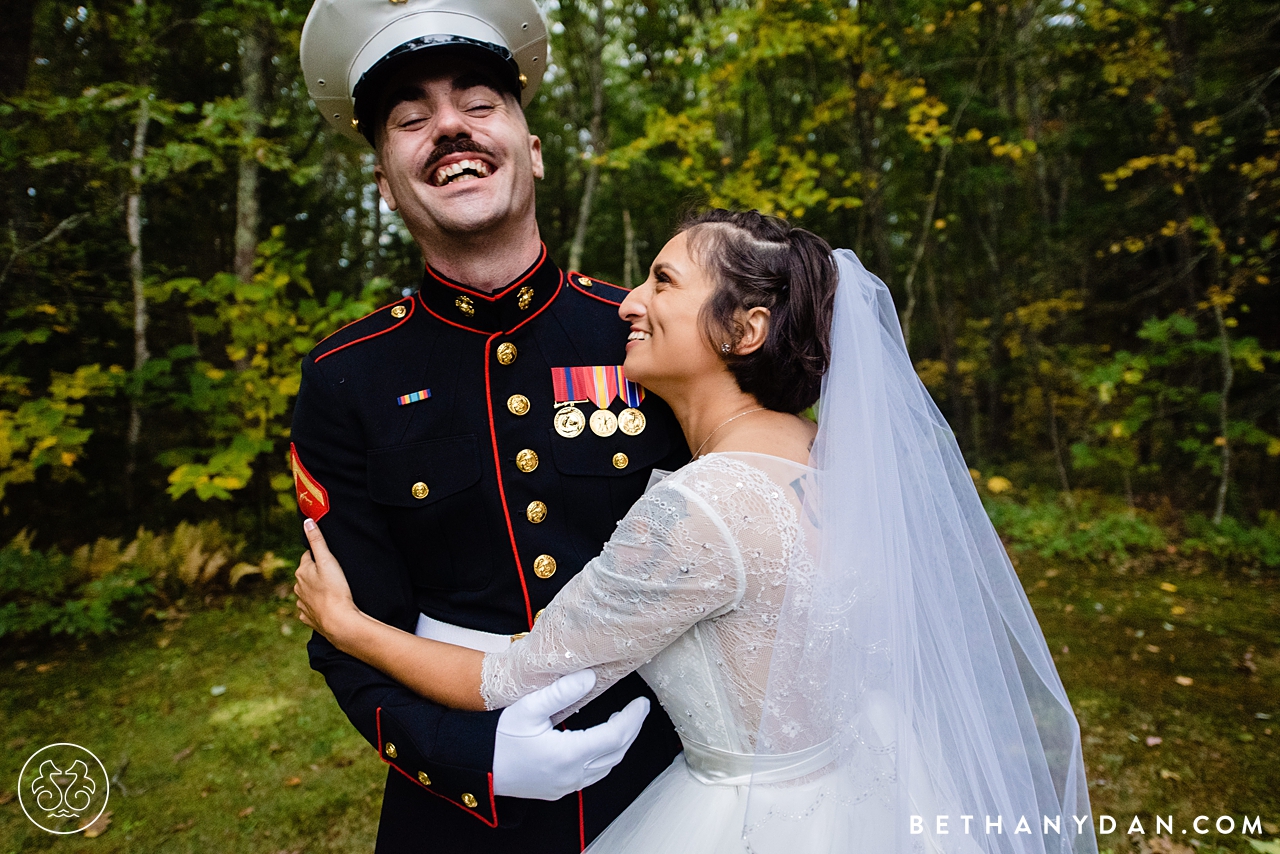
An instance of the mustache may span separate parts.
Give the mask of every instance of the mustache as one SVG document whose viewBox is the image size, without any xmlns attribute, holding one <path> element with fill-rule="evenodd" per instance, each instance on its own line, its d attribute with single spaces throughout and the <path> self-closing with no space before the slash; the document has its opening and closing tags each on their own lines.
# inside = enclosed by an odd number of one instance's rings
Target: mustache
<svg viewBox="0 0 1280 854">
<path fill-rule="evenodd" d="M 491 151 L 473 140 L 466 138 L 448 140 L 438 145 L 431 153 L 423 167 L 424 172 L 429 172 L 440 160 L 449 155 L 461 153 L 475 153 L 493 156 Z"/>
</svg>

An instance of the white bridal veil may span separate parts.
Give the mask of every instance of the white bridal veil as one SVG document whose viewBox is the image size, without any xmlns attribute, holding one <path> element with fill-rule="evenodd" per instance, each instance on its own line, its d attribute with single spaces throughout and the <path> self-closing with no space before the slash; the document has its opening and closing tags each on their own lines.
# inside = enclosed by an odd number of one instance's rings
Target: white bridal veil
<svg viewBox="0 0 1280 854">
<path fill-rule="evenodd" d="M 983 506 L 952 433 L 911 366 L 888 289 L 849 250 L 835 252 L 840 281 L 835 298 L 831 365 L 823 381 L 818 438 L 811 457 L 819 485 L 805 497 L 806 525 L 820 548 L 812 578 L 791 580 L 779 621 L 743 836 L 752 852 L 795 854 L 798 838 L 813 839 L 813 820 L 827 825 L 817 836 L 833 851 L 874 853 L 923 851 L 1058 852 L 1096 853 L 1078 725 L 1035 616 Z M 774 782 L 771 758 L 805 752 L 831 758 L 826 769 L 799 781 Z"/>
</svg>

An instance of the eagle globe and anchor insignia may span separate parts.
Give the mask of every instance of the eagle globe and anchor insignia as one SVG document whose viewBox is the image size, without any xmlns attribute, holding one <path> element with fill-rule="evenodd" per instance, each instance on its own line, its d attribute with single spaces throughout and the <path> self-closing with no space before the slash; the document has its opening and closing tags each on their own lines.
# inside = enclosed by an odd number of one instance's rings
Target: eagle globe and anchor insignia
<svg viewBox="0 0 1280 854">
<path fill-rule="evenodd" d="M 105 810 L 109 798 L 110 780 L 105 768 L 97 756 L 84 747 L 71 743 L 55 743 L 43 747 L 28 758 L 19 774 L 18 787 L 19 802 L 28 819 L 43 830 L 55 835 L 69 835 L 86 831 L 97 822 Z"/>
</svg>

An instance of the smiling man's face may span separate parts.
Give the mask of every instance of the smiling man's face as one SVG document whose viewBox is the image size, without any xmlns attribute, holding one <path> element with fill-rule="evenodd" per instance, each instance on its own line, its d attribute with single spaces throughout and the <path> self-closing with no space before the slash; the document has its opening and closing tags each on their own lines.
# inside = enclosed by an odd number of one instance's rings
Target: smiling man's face
<svg viewBox="0 0 1280 854">
<path fill-rule="evenodd" d="M 420 244 L 442 238 L 498 232 L 534 219 L 534 181 L 544 176 L 540 140 L 529 133 L 522 109 L 514 96 L 502 90 L 486 69 L 477 63 L 458 62 L 444 72 L 424 63 L 411 66 L 394 77 L 386 88 L 381 112 L 386 118 L 377 132 L 378 163 L 374 172 L 381 193 L 390 208 L 397 211 Z"/>
</svg>

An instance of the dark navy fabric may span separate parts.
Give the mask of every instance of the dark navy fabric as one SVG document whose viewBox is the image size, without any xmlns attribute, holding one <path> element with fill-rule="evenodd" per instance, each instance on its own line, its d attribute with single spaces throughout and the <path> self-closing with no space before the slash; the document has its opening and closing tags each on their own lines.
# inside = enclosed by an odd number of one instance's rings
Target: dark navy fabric
<svg viewBox="0 0 1280 854">
<path fill-rule="evenodd" d="M 480 293 L 428 270 L 419 293 L 388 305 L 321 342 L 304 361 L 292 432 L 298 459 L 329 496 L 319 527 L 346 571 L 358 607 L 377 618 L 412 633 L 419 613 L 460 626 L 500 634 L 527 632 L 535 616 L 602 546 L 620 519 L 643 491 L 653 466 L 673 470 L 688 460 L 688 449 L 669 407 L 651 395 L 640 406 L 648 425 L 640 435 L 562 437 L 554 431 L 551 367 L 622 364 L 629 326 L 616 313 L 626 291 L 577 274 L 564 275 L 543 252 L 536 265 L 497 295 Z M 431 703 L 313 634 L 308 646 L 312 668 L 322 673 L 346 715 L 390 766 L 376 851 L 577 852 L 582 829 L 589 842 L 673 759 L 680 746 L 668 719 L 637 675 L 629 676 L 567 722 L 572 729 L 603 721 L 637 695 L 649 696 L 654 706 L 639 739 L 613 773 L 583 793 L 585 828 L 579 828 L 578 794 L 553 802 L 492 798 L 490 773 L 498 713 L 459 712 Z M 556 571 L 549 579 L 534 575 L 534 560 L 542 554 L 555 558 Z M 525 514 L 533 500 L 547 505 L 546 520 L 534 525 Z M 518 454 L 535 451 L 539 465 L 527 473 L 516 465 Z M 516 415 L 507 406 L 512 394 L 528 398 L 528 414 Z M 425 388 L 431 397 L 401 406 L 396 399 Z M 426 484 L 426 496 L 415 497 L 416 484 Z M 610 408 L 617 414 L 626 404 L 615 399 Z M 596 406 L 578 404 L 588 417 Z"/>
</svg>

